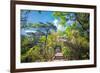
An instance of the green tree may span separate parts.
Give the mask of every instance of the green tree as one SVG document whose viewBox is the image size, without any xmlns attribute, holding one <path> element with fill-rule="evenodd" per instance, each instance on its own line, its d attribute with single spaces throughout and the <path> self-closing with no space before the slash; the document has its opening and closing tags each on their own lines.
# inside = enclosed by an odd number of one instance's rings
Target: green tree
<svg viewBox="0 0 100 73">
<path fill-rule="evenodd" d="M 76 59 L 88 59 L 89 57 L 89 14 L 87 13 L 78 13 L 64 12 L 54 12 L 54 16 L 55 18 L 60 20 L 59 23 L 59 25 L 66 26 L 68 27 L 66 28 L 65 32 L 67 40 L 66 42 L 67 46 L 66 47 L 68 46 L 72 51 L 73 53 L 73 58 Z M 69 20 L 74 22 L 70 25 L 67 25 L 67 21 Z"/>
</svg>

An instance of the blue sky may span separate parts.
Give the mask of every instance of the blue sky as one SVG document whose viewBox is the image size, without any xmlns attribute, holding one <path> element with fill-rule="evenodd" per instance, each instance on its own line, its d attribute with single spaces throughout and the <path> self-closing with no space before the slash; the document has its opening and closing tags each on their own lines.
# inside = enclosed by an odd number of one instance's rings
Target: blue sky
<svg viewBox="0 0 100 73">
<path fill-rule="evenodd" d="M 28 15 L 27 19 L 27 23 L 39 23 L 40 22 L 45 23 L 50 22 L 54 24 L 57 28 L 57 30 L 62 30 L 60 31 L 65 30 L 66 27 L 61 27 L 63 26 L 59 25 L 59 20 L 54 17 L 53 15 L 53 11 L 42 11 L 40 12 L 36 10 L 32 10 L 28 13 L 27 17 Z M 70 21 L 65 22 L 69 25 L 73 23 L 73 21 L 68 20 Z M 24 12 L 22 12 L 22 18 L 24 15 L 25 11 L 27 12 L 29 10 L 23 10 Z"/>
<path fill-rule="evenodd" d="M 28 20 L 27 18 L 29 24 L 30 23 L 34 23 L 43 22 L 44 23 L 49 22 L 53 22 L 54 20 L 54 18 L 52 14 L 54 12 L 50 11 L 43 11 L 40 13 L 37 11 L 31 11 L 28 15 Z"/>
</svg>

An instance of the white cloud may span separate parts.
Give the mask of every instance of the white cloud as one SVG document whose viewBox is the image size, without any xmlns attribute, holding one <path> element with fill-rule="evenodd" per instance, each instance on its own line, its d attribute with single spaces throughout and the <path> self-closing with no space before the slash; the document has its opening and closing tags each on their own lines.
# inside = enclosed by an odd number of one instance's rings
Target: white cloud
<svg viewBox="0 0 100 73">
<path fill-rule="evenodd" d="M 58 26 L 58 20 L 56 18 L 53 22 L 56 27 Z"/>
<path fill-rule="evenodd" d="M 57 28 L 57 30 L 63 31 L 65 28 L 59 24 L 59 20 L 57 19 L 56 18 L 53 22 L 54 24 Z"/>
</svg>

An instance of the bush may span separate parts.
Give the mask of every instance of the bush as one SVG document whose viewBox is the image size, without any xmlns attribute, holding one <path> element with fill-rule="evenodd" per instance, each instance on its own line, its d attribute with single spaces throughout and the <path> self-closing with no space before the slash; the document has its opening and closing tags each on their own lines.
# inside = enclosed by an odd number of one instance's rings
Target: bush
<svg viewBox="0 0 100 73">
<path fill-rule="evenodd" d="M 71 55 L 71 49 L 67 47 L 63 47 L 62 50 L 63 55 L 65 58 L 66 59 L 70 59 Z"/>
</svg>

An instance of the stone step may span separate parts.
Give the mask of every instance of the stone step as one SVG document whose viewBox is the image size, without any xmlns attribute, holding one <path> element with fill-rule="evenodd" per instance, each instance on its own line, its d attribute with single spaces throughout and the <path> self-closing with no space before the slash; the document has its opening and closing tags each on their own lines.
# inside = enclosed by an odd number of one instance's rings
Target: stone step
<svg viewBox="0 0 100 73">
<path fill-rule="evenodd" d="M 63 55 L 60 51 L 59 53 L 56 53 L 54 59 L 55 60 L 59 60 L 64 59 Z"/>
</svg>

